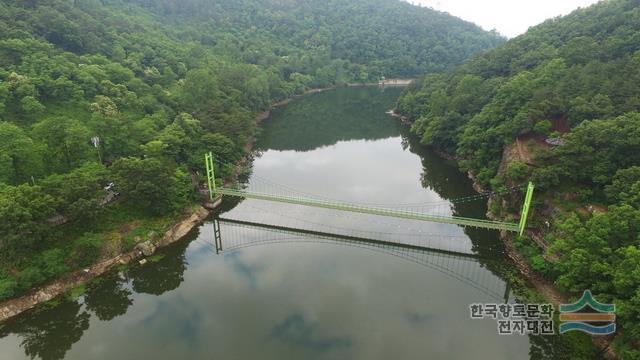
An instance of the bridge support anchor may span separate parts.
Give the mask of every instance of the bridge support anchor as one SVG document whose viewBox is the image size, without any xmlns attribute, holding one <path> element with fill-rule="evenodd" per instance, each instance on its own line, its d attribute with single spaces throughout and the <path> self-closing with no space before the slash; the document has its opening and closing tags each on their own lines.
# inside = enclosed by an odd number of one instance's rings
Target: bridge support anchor
<svg viewBox="0 0 640 360">
<path fill-rule="evenodd" d="M 525 199 L 522 210 L 521 215 L 519 226 L 519 235 L 522 236 L 526 227 L 527 220 L 533 194 L 535 188 L 533 183 L 529 182 Z"/>
<path fill-rule="evenodd" d="M 213 160 L 213 156 L 212 152 L 207 153 L 209 154 L 205 154 L 205 159 L 206 173 L 208 184 L 209 196 L 210 200 L 213 200 L 214 194 L 216 190 L 215 183 L 214 165 Z"/>
</svg>

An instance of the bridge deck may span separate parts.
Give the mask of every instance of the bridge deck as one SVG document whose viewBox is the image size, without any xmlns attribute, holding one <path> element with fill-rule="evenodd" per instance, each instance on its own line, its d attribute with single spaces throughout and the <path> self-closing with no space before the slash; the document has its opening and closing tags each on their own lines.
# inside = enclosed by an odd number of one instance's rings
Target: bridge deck
<svg viewBox="0 0 640 360">
<path fill-rule="evenodd" d="M 326 201 L 317 199 L 301 198 L 276 195 L 222 188 L 213 190 L 216 194 L 245 198 L 256 199 L 270 201 L 338 210 L 359 213 L 399 218 L 434 222 L 489 229 L 512 231 L 519 231 L 518 224 L 503 222 L 452 216 L 448 217 L 427 214 L 415 212 L 381 208 L 360 206 L 352 204 Z"/>
<path fill-rule="evenodd" d="M 318 238 L 339 241 L 349 241 L 356 242 L 373 246 L 383 246 L 406 250 L 413 250 L 419 252 L 423 252 L 432 253 L 460 258 L 472 258 L 477 259 L 482 257 L 475 253 L 467 253 L 458 251 L 441 249 L 415 244 L 404 243 L 367 238 L 359 236 L 346 235 L 321 231 L 294 228 L 283 226 L 259 223 L 227 218 L 219 218 L 219 223 L 227 223 L 246 227 L 271 231 L 285 234 L 296 235 L 310 235 Z"/>
</svg>

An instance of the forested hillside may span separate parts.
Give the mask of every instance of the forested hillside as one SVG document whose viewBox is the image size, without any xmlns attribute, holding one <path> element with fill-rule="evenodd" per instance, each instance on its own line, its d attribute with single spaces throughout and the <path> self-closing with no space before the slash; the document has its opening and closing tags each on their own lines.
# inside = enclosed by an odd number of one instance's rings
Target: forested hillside
<svg viewBox="0 0 640 360">
<path fill-rule="evenodd" d="M 336 68 L 344 68 L 350 78 L 364 81 L 378 79 L 382 76 L 391 77 L 412 77 L 423 73 L 444 70 L 462 62 L 474 53 L 494 46 L 503 41 L 495 34 L 483 32 L 475 25 L 426 8 L 418 8 L 401 1 L 377 0 L 329 0 L 325 1 L 303 0 L 288 1 L 268 0 L 240 0 L 231 2 L 203 0 L 163 0 L 157 1 L 135 0 L 134 1 L 161 14 L 170 16 L 178 22 L 197 20 L 200 30 L 204 25 L 209 31 L 207 36 L 194 38 L 205 43 L 217 44 L 221 42 L 240 44 L 248 50 L 241 56 L 245 62 L 267 64 L 277 60 L 273 55 L 289 56 L 288 61 L 313 76 L 321 83 L 329 83 L 334 79 Z M 287 47 L 303 50 L 299 55 L 291 54 Z M 211 34 L 222 29 L 226 32 L 222 38 Z M 269 57 L 257 56 L 265 53 L 265 49 L 271 53 Z M 341 65 L 331 62 L 336 59 L 344 61 Z M 350 72 L 346 69 L 354 66 Z"/>
<path fill-rule="evenodd" d="M 531 180 L 537 185 L 535 211 L 530 236 L 537 240 L 535 245 L 529 237 L 516 239 L 516 244 L 534 268 L 567 292 L 576 296 L 590 288 L 600 299 L 615 301 L 626 344 L 619 349 L 624 358 L 637 358 L 639 352 L 628 349 L 629 344 L 637 349 L 640 332 L 640 0 L 613 0 L 575 11 L 566 17 L 549 20 L 490 52 L 477 56 L 451 72 L 427 76 L 404 93 L 397 105 L 398 111 L 413 120 L 413 131 L 421 136 L 423 142 L 460 157 L 463 169 L 471 171 L 482 185 L 499 190 Z M 519 212 L 520 200 L 512 197 L 510 205 L 500 206 L 500 201 L 494 202 L 492 211 L 503 218 Z"/>
<path fill-rule="evenodd" d="M 500 37 L 453 17 L 393 0 L 324 1 L 220 1 L 9 0 L 0 2 L 0 256 L 0 299 L 19 295 L 38 284 L 133 247 L 140 237 L 165 229 L 182 209 L 195 199 L 193 183 L 202 167 L 202 153 L 211 150 L 225 162 L 233 163 L 243 156 L 246 143 L 255 135 L 254 117 L 273 103 L 312 88 L 353 82 L 376 81 L 382 76 L 410 76 L 419 72 L 445 69 L 464 60 L 473 53 L 502 42 Z M 226 165 L 216 171 L 223 177 L 233 171 Z"/>
</svg>

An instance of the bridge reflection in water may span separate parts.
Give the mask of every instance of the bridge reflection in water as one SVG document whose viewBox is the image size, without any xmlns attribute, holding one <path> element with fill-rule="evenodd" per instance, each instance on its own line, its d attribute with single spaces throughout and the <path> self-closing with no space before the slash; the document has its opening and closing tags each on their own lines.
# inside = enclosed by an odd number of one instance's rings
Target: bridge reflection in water
<svg viewBox="0 0 640 360">
<path fill-rule="evenodd" d="M 510 291 L 509 283 L 492 274 L 487 270 L 479 271 L 484 265 L 480 262 L 493 261 L 474 254 L 432 248 L 424 246 L 409 244 L 402 244 L 381 240 L 318 231 L 293 228 L 231 219 L 215 218 L 213 222 L 214 241 L 216 254 L 229 253 L 245 248 L 273 244 L 300 243 L 319 243 L 354 247 L 394 256 L 434 270 L 474 288 L 500 302 L 508 302 Z"/>
</svg>

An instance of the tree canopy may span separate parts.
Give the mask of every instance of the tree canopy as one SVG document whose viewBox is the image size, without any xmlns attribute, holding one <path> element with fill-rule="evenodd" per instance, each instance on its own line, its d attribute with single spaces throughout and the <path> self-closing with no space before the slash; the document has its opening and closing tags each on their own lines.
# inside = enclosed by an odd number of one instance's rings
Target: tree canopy
<svg viewBox="0 0 640 360">
<path fill-rule="evenodd" d="M 394 0 L 273 1 L 269 0 L 8 0 L 0 3 L 0 214 L 4 217 L 0 229 L 0 299 L 21 294 L 31 287 L 95 261 L 104 245 L 128 233 L 127 222 L 138 224 L 141 218 L 158 224 L 193 201 L 193 183 L 203 171 L 202 153 L 213 150 L 224 162 L 237 162 L 256 132 L 255 118 L 272 104 L 315 87 L 326 87 L 354 82 L 376 82 L 381 77 L 407 77 L 428 71 L 439 71 L 461 63 L 468 57 L 505 41 L 500 37 L 450 15 Z M 230 165 L 215 170 L 218 176 L 227 177 L 235 172 Z M 122 239 L 107 249 L 125 250 L 133 246 Z M 109 211 L 108 205 L 114 201 L 119 211 Z"/>
<path fill-rule="evenodd" d="M 590 288 L 599 298 L 616 303 L 626 340 L 618 352 L 626 359 L 639 357 L 640 319 L 638 312 L 640 262 L 637 257 L 640 243 L 640 53 L 640 8 L 636 0 L 613 0 L 577 10 L 565 17 L 552 19 L 532 28 L 528 32 L 445 73 L 427 75 L 405 91 L 397 104 L 397 110 L 414 121 L 412 130 L 422 137 L 422 142 L 458 155 L 463 169 L 471 171 L 482 185 L 502 190 L 505 184 L 516 185 L 530 179 L 537 185 L 533 222 L 544 234 L 548 249 L 535 249 L 531 239 L 517 239 L 518 246 L 536 269 L 570 294 L 577 296 Z M 527 162 L 511 159 L 505 150 L 517 145 L 516 140 L 533 142 L 536 149 Z M 514 200 L 522 200 L 517 196 L 498 212 L 506 214 L 517 212 Z M 557 140 L 553 146 L 544 143 L 550 138 Z"/>
</svg>

